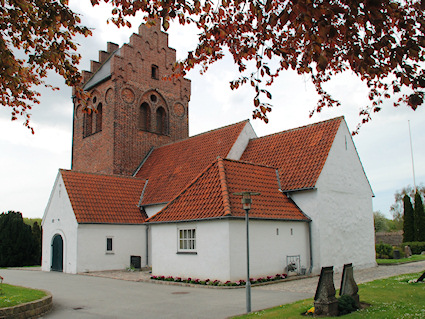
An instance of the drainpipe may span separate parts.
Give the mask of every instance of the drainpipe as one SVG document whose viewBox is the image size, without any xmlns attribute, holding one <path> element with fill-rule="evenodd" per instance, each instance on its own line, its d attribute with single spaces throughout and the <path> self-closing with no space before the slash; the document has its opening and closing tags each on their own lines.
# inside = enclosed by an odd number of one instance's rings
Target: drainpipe
<svg viewBox="0 0 425 319">
<path fill-rule="evenodd" d="M 312 250 L 313 252 L 312 245 L 312 222 L 310 219 L 308 223 L 309 227 L 309 241 L 310 259 L 310 267 L 308 271 L 309 274 L 311 274 L 313 266 L 313 259 Z"/>
<path fill-rule="evenodd" d="M 149 232 L 150 226 L 148 225 L 146 225 L 146 267 L 149 267 Z"/>
</svg>

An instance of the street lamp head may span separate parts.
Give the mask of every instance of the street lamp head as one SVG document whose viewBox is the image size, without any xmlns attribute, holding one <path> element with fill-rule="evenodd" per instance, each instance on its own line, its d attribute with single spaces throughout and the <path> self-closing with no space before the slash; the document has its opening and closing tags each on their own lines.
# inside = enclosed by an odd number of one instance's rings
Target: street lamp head
<svg viewBox="0 0 425 319">
<path fill-rule="evenodd" d="M 250 210 L 251 208 L 252 200 L 251 196 L 255 195 L 259 195 L 261 194 L 257 192 L 253 192 L 245 191 L 247 192 L 234 193 L 233 195 L 243 196 L 242 197 L 241 203 L 243 204 L 243 209 L 246 210 Z"/>
</svg>

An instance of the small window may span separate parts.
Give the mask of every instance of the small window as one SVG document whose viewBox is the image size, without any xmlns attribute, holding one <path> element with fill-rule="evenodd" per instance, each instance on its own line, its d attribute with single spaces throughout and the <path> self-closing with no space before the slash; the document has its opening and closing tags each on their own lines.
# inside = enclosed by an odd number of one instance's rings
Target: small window
<svg viewBox="0 0 425 319">
<path fill-rule="evenodd" d="M 166 112 L 163 107 L 159 107 L 156 112 L 156 132 L 159 134 L 166 135 L 167 133 L 167 127 Z"/>
<path fill-rule="evenodd" d="M 106 240 L 106 253 L 112 254 L 113 252 L 113 238 L 111 237 L 107 237 Z"/>
<path fill-rule="evenodd" d="M 148 103 L 144 102 L 140 107 L 139 120 L 139 126 L 140 130 L 149 131 L 150 129 L 150 107 Z"/>
<path fill-rule="evenodd" d="M 99 103 L 97 108 L 96 119 L 96 129 L 95 131 L 96 133 L 101 131 L 102 129 L 102 119 L 103 113 L 102 115 L 103 110 L 102 107 L 102 103 Z"/>
<path fill-rule="evenodd" d="M 86 137 L 91 135 L 92 134 L 93 120 L 93 114 L 92 110 L 89 110 L 87 111 L 91 113 L 86 113 L 84 114 L 83 125 L 83 137 Z"/>
<path fill-rule="evenodd" d="M 151 77 L 154 79 L 159 80 L 159 71 L 158 66 L 154 65 L 153 65 L 151 67 Z"/>
<path fill-rule="evenodd" d="M 178 232 L 179 239 L 178 247 L 178 251 L 181 252 L 195 252 L 196 250 L 196 229 L 179 229 Z"/>
</svg>

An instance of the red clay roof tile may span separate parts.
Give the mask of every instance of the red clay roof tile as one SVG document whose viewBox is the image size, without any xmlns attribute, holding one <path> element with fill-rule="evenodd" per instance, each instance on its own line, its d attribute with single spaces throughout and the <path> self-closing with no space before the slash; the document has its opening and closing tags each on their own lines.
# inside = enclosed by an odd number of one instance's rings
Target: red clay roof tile
<svg viewBox="0 0 425 319">
<path fill-rule="evenodd" d="M 309 220 L 289 198 L 278 190 L 278 183 L 275 168 L 243 162 L 219 158 L 211 164 L 161 211 L 147 220 L 147 222 L 168 222 L 188 220 L 210 219 L 224 217 L 243 217 L 246 212 L 242 209 L 241 196 L 232 195 L 236 192 L 249 191 L 259 192 L 262 194 L 254 197 L 250 214 L 250 218 L 277 219 L 307 221 Z"/>
<path fill-rule="evenodd" d="M 147 217 L 137 206 L 146 180 L 138 179 L 140 178 L 116 176 L 65 170 L 61 169 L 60 171 L 74 212 L 78 223 L 108 223 L 131 224 L 140 224 L 144 222 Z"/>
<path fill-rule="evenodd" d="M 326 161 L 328 154 L 343 117 L 333 119 L 289 130 L 259 138 L 251 139 L 240 160 L 255 163 L 262 164 L 278 168 L 282 187 L 285 191 L 310 188 L 314 187 Z"/>
<path fill-rule="evenodd" d="M 145 205 L 168 202 L 182 190 L 187 185 L 209 164 L 217 158 L 217 156 L 226 157 L 242 130 L 248 122 L 247 120 L 241 122 L 211 131 L 198 135 L 154 149 L 136 174 L 136 177 L 149 180 L 144 194 L 142 204 Z"/>
</svg>

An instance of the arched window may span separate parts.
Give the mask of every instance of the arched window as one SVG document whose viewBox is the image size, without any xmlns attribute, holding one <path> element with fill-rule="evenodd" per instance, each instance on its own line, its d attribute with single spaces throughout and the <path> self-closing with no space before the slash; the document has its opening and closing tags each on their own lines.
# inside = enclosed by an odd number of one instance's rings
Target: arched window
<svg viewBox="0 0 425 319">
<path fill-rule="evenodd" d="M 86 137 L 92 134 L 93 118 L 93 113 L 90 109 L 89 112 L 91 113 L 86 113 L 84 114 L 83 127 L 83 136 Z"/>
<path fill-rule="evenodd" d="M 96 129 L 95 131 L 96 133 L 101 131 L 102 129 L 102 118 L 103 114 L 102 113 L 103 109 L 102 107 L 102 103 L 99 103 L 97 108 L 96 119 Z"/>
<path fill-rule="evenodd" d="M 167 134 L 166 115 L 166 113 L 163 107 L 159 107 L 156 112 L 156 132 L 159 134 Z"/>
<path fill-rule="evenodd" d="M 150 107 L 148 103 L 144 102 L 140 107 L 139 120 L 139 126 L 140 130 L 149 131 L 150 129 Z"/>
</svg>

